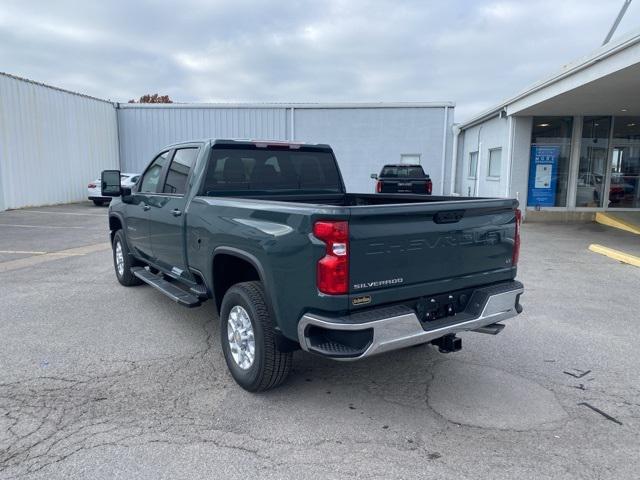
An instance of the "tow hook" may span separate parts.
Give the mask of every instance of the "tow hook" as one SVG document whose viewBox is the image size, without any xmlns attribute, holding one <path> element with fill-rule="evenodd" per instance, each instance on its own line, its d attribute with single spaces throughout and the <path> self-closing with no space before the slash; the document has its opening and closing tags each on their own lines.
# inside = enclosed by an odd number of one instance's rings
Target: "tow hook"
<svg viewBox="0 0 640 480">
<path fill-rule="evenodd" d="M 461 350 L 462 346 L 462 339 L 458 337 L 454 334 L 449 334 L 439 338 L 432 341 L 431 340 L 431 344 L 438 347 L 440 353 L 450 353 L 455 352 Z"/>
</svg>

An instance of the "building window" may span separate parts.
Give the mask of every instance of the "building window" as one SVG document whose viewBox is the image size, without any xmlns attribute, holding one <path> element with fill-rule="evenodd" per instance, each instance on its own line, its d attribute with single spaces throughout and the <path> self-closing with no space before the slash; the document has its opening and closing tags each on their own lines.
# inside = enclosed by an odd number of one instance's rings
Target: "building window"
<svg viewBox="0 0 640 480">
<path fill-rule="evenodd" d="M 501 157 L 502 149 L 500 148 L 489 149 L 488 174 L 488 179 L 500 179 L 501 173 Z"/>
<path fill-rule="evenodd" d="M 567 203 L 567 197 L 573 117 L 557 117 L 534 117 L 533 121 L 527 205 L 535 207 L 565 207 Z"/>
<path fill-rule="evenodd" d="M 478 152 L 476 151 L 474 152 L 470 152 L 469 157 L 469 164 L 468 177 L 471 179 L 476 179 L 477 168 L 478 160 Z"/>
</svg>

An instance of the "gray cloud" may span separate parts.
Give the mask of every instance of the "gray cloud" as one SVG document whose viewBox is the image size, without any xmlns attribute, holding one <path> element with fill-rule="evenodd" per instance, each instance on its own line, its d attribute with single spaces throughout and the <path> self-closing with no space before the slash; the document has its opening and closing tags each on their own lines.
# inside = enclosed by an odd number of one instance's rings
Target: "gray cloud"
<svg viewBox="0 0 640 480">
<path fill-rule="evenodd" d="M 191 0 L 174 3 L 115 1 L 104 2 L 40 1 L 4 1 L 0 14 L 0 53 L 3 71 L 119 102 L 153 92 L 168 94 L 176 101 L 457 101 L 457 121 L 479 112 L 599 46 L 621 3 L 595 0 L 539 1 L 460 1 L 454 2 L 333 0 L 292 2 Z M 630 31 L 637 23 L 640 5 L 632 4 L 618 32 Z"/>
</svg>

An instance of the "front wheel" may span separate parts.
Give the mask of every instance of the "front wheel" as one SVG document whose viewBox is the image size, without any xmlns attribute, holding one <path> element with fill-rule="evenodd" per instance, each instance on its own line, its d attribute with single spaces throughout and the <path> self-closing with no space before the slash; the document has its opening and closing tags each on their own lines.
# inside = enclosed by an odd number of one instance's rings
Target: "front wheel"
<svg viewBox="0 0 640 480">
<path fill-rule="evenodd" d="M 235 381 L 244 389 L 251 392 L 266 391 L 283 383 L 291 370 L 292 352 L 279 352 L 276 346 L 272 319 L 266 304 L 264 288 L 260 282 L 253 281 L 236 284 L 227 291 L 223 299 L 220 314 L 220 333 L 223 352 L 227 365 Z"/>
<path fill-rule="evenodd" d="M 129 255 L 129 251 L 122 230 L 118 230 L 115 234 L 112 242 L 114 266 L 117 279 L 122 286 L 130 286 L 139 285 L 143 283 L 140 279 L 131 273 L 131 268 L 134 264 L 133 258 Z"/>
</svg>

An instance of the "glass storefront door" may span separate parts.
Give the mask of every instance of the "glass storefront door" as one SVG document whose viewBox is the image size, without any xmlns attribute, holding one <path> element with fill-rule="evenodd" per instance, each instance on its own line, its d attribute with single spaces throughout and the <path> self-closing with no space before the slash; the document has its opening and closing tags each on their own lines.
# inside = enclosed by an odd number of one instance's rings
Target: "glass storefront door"
<svg viewBox="0 0 640 480">
<path fill-rule="evenodd" d="M 609 208 L 640 208 L 640 117 L 615 117 L 612 141 L 609 188 Z"/>
<path fill-rule="evenodd" d="M 586 116 L 583 120 L 580 156 L 577 180 L 576 201 L 576 207 L 602 207 L 607 172 L 609 139 L 611 123 L 611 117 L 605 116 Z"/>
</svg>

